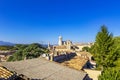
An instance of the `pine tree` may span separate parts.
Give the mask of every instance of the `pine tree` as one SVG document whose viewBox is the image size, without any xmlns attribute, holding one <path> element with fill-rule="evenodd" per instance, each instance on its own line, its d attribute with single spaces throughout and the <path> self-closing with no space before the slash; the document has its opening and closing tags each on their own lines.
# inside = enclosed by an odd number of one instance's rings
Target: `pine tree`
<svg viewBox="0 0 120 80">
<path fill-rule="evenodd" d="M 101 29 L 97 34 L 95 44 L 93 46 L 94 57 L 98 65 L 98 66 L 102 66 L 103 68 L 104 70 L 104 68 L 113 67 L 114 66 L 114 62 L 117 58 L 117 50 L 114 45 L 113 35 L 112 34 L 108 32 L 107 28 L 103 25 L 101 28 Z"/>
<path fill-rule="evenodd" d="M 98 77 L 98 80 L 120 80 L 120 70 L 118 70 L 113 68 L 109 68 L 105 70 L 104 70 L 101 75 L 101 76 Z"/>
</svg>

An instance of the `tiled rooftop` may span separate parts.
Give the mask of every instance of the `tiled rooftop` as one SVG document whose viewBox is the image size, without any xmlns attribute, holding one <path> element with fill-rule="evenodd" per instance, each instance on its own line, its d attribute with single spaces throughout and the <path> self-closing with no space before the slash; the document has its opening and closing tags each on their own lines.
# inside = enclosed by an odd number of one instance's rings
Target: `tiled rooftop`
<svg viewBox="0 0 120 80">
<path fill-rule="evenodd" d="M 0 80 L 2 79 L 6 79 L 6 80 L 13 76 L 14 74 L 14 73 L 5 68 L 1 66 L 0 67 Z"/>
<path fill-rule="evenodd" d="M 79 56 L 75 56 L 74 58 L 69 61 L 66 61 L 61 64 L 67 66 L 69 67 L 72 68 L 79 70 L 81 70 L 84 66 L 88 60 Z"/>
<path fill-rule="evenodd" d="M 74 69 L 69 68 L 65 66 L 59 64 L 59 63 L 48 61 L 42 58 L 38 58 L 36 59 L 27 60 L 12 62 L 3 62 L 2 64 L 10 70 L 15 71 L 19 74 L 22 74 L 32 79 L 36 79 L 49 80 L 84 80 L 84 79 L 87 75 L 86 73 L 82 71 L 78 71 Z"/>
</svg>

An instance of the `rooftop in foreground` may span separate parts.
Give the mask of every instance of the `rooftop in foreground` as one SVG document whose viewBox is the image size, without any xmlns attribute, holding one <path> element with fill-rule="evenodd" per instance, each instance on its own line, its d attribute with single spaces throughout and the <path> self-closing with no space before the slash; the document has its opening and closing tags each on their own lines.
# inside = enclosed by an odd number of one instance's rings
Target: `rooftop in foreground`
<svg viewBox="0 0 120 80">
<path fill-rule="evenodd" d="M 2 62 L 1 64 L 10 70 L 13 71 L 17 72 L 18 74 L 22 74 L 30 78 L 31 79 L 35 79 L 50 80 L 86 80 L 87 76 L 87 74 L 86 73 L 82 71 L 78 71 L 67 67 L 61 65 L 55 62 L 51 62 L 46 60 L 42 58 L 37 58 L 35 59 L 25 60 L 21 61 L 9 62 Z"/>
<path fill-rule="evenodd" d="M 73 68 L 79 70 L 83 69 L 83 67 L 84 67 L 88 60 L 79 56 L 75 56 L 74 58 L 68 61 L 63 62 L 62 65 L 67 66 L 71 68 Z"/>
</svg>

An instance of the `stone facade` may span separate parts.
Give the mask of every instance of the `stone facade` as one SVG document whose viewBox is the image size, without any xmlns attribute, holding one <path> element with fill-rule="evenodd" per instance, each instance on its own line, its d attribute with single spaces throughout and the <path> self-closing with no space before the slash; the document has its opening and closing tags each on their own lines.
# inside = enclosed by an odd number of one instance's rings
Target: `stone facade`
<svg viewBox="0 0 120 80">
<path fill-rule="evenodd" d="M 54 46 L 54 50 L 58 52 L 65 52 L 63 51 L 67 52 L 65 51 L 71 51 L 72 46 L 72 44 L 73 46 L 72 41 L 68 40 L 64 41 L 62 40 L 62 36 L 59 36 L 58 45 L 56 46 Z"/>
<path fill-rule="evenodd" d="M 58 45 L 56 46 L 54 46 L 54 50 L 59 52 L 60 51 L 72 51 L 73 52 L 78 51 L 82 51 L 82 48 L 85 47 L 91 47 L 92 45 L 92 43 L 83 43 L 79 44 L 81 43 L 73 44 L 72 41 L 68 40 L 64 41 L 63 40 L 62 36 L 59 36 L 58 43 Z"/>
</svg>

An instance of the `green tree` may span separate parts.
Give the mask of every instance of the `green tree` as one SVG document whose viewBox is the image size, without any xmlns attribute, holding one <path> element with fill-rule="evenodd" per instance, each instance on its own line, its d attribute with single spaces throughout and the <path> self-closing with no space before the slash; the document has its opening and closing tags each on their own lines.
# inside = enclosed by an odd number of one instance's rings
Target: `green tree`
<svg viewBox="0 0 120 80">
<path fill-rule="evenodd" d="M 27 46 L 28 48 L 28 45 L 22 44 L 17 44 L 13 47 L 17 49 L 15 50 L 20 50 L 21 49 L 22 50 L 26 48 Z"/>
<path fill-rule="evenodd" d="M 24 50 L 25 54 L 23 54 L 27 57 L 25 58 L 33 58 L 38 57 L 42 54 L 46 52 L 44 51 L 47 50 L 40 45 L 41 44 L 34 43 L 32 44 L 31 44 L 25 49 Z"/>
<path fill-rule="evenodd" d="M 9 57 L 8 61 L 17 61 L 25 59 L 23 58 L 29 59 L 36 58 L 40 56 L 41 54 L 46 53 L 49 51 L 49 50 L 43 47 L 41 47 L 43 46 L 37 43 L 32 43 L 34 44 L 26 45 L 18 44 L 15 46 L 17 50 L 12 56 L 13 57 Z"/>
<path fill-rule="evenodd" d="M 99 75 L 98 80 L 120 80 L 120 70 L 114 69 L 115 68 L 110 68 L 105 70 L 104 70 L 100 76 Z"/>
<path fill-rule="evenodd" d="M 23 59 L 23 57 L 22 50 L 18 50 L 18 51 L 13 54 L 13 55 L 9 57 L 7 61 L 16 61 L 17 60 L 18 61 Z"/>
<path fill-rule="evenodd" d="M 87 47 L 83 47 L 82 50 L 83 51 L 89 52 L 90 50 L 90 48 L 86 46 Z"/>
<path fill-rule="evenodd" d="M 118 56 L 118 60 L 116 62 L 115 60 L 116 67 L 114 67 L 120 69 L 120 36 L 116 36 L 118 37 L 114 37 L 115 45 L 118 49 L 118 54 L 119 52 Z"/>
<path fill-rule="evenodd" d="M 10 62 L 8 61 L 13 61 L 13 58 L 15 57 L 11 56 L 10 56 L 7 61 Z"/>
<path fill-rule="evenodd" d="M 118 49 L 119 50 L 119 54 L 120 52 L 120 36 L 116 36 L 118 37 L 114 37 L 115 45 Z M 120 56 L 120 54 L 118 55 Z"/>
<path fill-rule="evenodd" d="M 0 50 L 6 51 L 7 50 L 12 51 L 10 50 L 14 50 L 14 46 L 0 46 Z"/>
<path fill-rule="evenodd" d="M 118 51 L 116 47 L 114 42 L 113 35 L 112 34 L 108 32 L 107 28 L 104 26 L 102 26 L 101 29 L 97 34 L 95 42 L 92 48 L 93 48 L 92 51 L 94 54 L 94 58 L 96 61 L 98 65 L 99 66 L 103 67 L 104 70 L 104 68 L 113 67 L 115 65 L 114 62 L 115 60 L 116 62 L 118 53 L 117 51 Z"/>
</svg>

